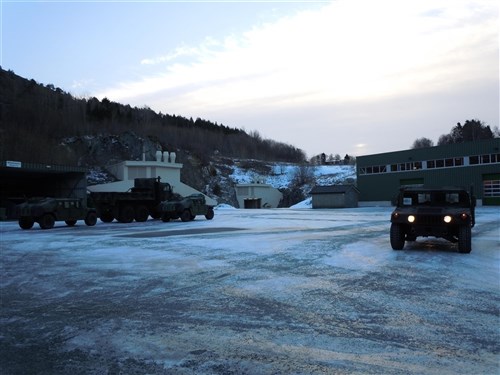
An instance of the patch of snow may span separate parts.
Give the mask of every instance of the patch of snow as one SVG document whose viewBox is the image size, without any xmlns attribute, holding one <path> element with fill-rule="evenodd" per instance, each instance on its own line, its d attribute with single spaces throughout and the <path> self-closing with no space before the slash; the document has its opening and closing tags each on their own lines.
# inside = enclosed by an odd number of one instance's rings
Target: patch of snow
<svg viewBox="0 0 500 375">
<path fill-rule="evenodd" d="M 312 199 L 310 196 L 309 198 L 296 204 L 291 206 L 290 208 L 295 208 L 293 209 L 300 208 L 312 208 Z"/>
<path fill-rule="evenodd" d="M 237 209 L 236 208 L 228 204 L 219 204 L 213 208 L 216 210 L 221 210 L 219 209 L 225 210 L 229 209 L 229 210 L 233 209 Z"/>
</svg>

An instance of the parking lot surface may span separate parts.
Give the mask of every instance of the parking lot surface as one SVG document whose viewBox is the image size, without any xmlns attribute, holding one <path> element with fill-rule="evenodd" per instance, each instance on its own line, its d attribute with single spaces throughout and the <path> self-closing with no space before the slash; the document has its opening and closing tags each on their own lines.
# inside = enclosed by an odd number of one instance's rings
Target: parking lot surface
<svg viewBox="0 0 500 375">
<path fill-rule="evenodd" d="M 216 211 L 213 221 L 198 216 L 193 222 L 98 223 L 94 228 L 80 223 L 70 228 L 59 222 L 53 230 L 22 230 L 13 222 L 0 222 L 1 265 L 0 374 L 366 374 L 495 374 L 499 372 L 500 335 L 499 331 L 500 285 L 500 213 L 497 207 L 478 207 L 470 254 L 458 254 L 454 243 L 430 238 L 407 244 L 402 252 L 392 250 L 389 243 L 390 207 L 366 207 L 354 209 L 324 210 L 300 209 L 249 210 L 224 209 Z"/>
</svg>

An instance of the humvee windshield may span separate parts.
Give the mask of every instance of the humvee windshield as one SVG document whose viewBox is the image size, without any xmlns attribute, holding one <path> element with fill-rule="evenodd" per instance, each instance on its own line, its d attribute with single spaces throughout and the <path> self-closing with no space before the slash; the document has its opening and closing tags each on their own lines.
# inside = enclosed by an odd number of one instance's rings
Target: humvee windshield
<svg viewBox="0 0 500 375">
<path fill-rule="evenodd" d="M 402 198 L 402 206 L 441 206 L 445 205 L 447 206 L 452 205 L 458 207 L 470 207 L 469 198 L 467 192 L 457 192 L 435 191 L 424 191 L 420 192 L 416 191 L 406 191 Z"/>
</svg>

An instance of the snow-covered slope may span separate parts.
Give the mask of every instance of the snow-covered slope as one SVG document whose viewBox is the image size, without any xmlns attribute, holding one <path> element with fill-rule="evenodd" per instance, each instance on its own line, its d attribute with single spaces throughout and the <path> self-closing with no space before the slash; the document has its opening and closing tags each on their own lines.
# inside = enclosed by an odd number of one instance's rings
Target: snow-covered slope
<svg viewBox="0 0 500 375">
<path fill-rule="evenodd" d="M 232 167 L 233 172 L 229 177 L 236 183 L 249 183 L 257 181 L 268 184 L 276 188 L 289 188 L 298 172 L 301 167 L 294 164 L 271 164 L 271 173 L 267 175 L 263 175 L 251 170 L 241 168 L 237 166 Z M 321 166 L 313 166 L 309 167 L 314 177 L 315 185 L 330 185 L 341 184 L 347 181 L 355 181 L 356 177 L 356 171 L 354 166 L 350 165 L 323 165 Z"/>
</svg>

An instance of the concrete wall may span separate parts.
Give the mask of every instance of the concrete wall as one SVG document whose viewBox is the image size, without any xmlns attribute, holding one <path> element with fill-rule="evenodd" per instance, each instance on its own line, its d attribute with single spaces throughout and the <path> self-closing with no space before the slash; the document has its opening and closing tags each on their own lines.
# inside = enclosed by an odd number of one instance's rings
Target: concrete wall
<svg viewBox="0 0 500 375">
<path fill-rule="evenodd" d="M 282 198 L 282 193 L 278 189 L 274 188 L 270 185 L 266 184 L 240 184 L 236 185 L 236 194 L 238 203 L 240 208 L 245 208 L 245 199 L 259 199 L 260 197 L 261 203 L 260 208 L 274 208 L 278 207 L 279 203 Z"/>
</svg>

